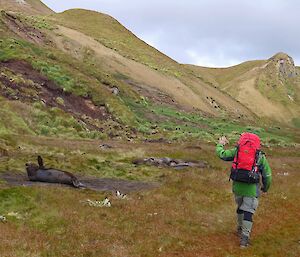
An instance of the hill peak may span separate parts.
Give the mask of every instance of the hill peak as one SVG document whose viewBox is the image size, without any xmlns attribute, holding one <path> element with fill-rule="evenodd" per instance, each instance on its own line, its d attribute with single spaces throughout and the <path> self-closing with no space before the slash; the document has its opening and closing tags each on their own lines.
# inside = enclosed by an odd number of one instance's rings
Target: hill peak
<svg viewBox="0 0 300 257">
<path fill-rule="evenodd" d="M 283 52 L 279 52 L 277 53 L 270 58 L 269 60 L 274 61 L 287 60 L 292 61 L 290 62 L 294 63 L 293 58 L 287 54 Z"/>
<path fill-rule="evenodd" d="M 278 74 L 285 78 L 290 77 L 295 77 L 297 74 L 293 58 L 287 54 L 282 52 L 279 52 L 273 56 L 267 61 L 269 61 L 269 65 L 267 66 L 271 66 L 275 68 Z"/>
</svg>

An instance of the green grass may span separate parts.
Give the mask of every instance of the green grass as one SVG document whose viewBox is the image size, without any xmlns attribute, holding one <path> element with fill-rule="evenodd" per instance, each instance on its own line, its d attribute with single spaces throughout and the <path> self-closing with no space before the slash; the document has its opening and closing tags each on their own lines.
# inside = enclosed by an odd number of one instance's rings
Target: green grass
<svg viewBox="0 0 300 257">
<path fill-rule="evenodd" d="M 36 16 L 38 15 L 32 16 L 25 16 L 20 15 L 19 18 L 23 21 L 30 24 L 33 27 L 40 30 L 44 30 L 43 29 L 52 31 L 53 30 L 55 29 L 55 26 L 48 22 L 47 21 L 45 17 L 41 16 Z"/>
<path fill-rule="evenodd" d="M 257 86 L 262 95 L 266 96 L 268 99 L 278 103 L 282 103 L 286 105 L 290 104 L 291 102 L 289 98 L 288 97 L 288 88 L 286 85 L 282 85 L 282 82 L 278 81 L 278 80 L 266 77 L 264 73 L 258 81 Z"/>
<path fill-rule="evenodd" d="M 1 105 L 0 112 L 0 133 L 1 137 L 5 137 L 5 135 L 14 134 L 33 134 L 33 130 L 31 130 L 24 120 L 13 108 L 11 104 L 1 97 L 0 100 L 0 107 Z"/>
<path fill-rule="evenodd" d="M 43 15 L 48 15 L 54 12 L 42 2 L 39 0 L 26 0 L 27 5 L 17 4 L 8 0 L 2 0 L 1 3 L 0 9 L 6 10 L 10 10 L 12 11 L 25 13 L 28 15 L 36 14 Z"/>
<path fill-rule="evenodd" d="M 200 254 L 207 256 L 241 256 L 237 238 L 232 234 L 235 228 L 235 212 L 228 175 L 229 167 L 216 157 L 214 143 L 220 135 L 226 135 L 233 147 L 241 131 L 249 131 L 259 134 L 263 141 L 274 176 L 274 183 L 268 195 L 262 198 L 255 220 L 253 246 L 243 252 L 243 256 L 285 256 L 296 257 L 299 251 L 299 226 L 295 226 L 300 218 L 297 202 L 299 193 L 298 181 L 299 149 L 291 145 L 300 141 L 299 132 L 291 128 L 266 124 L 258 120 L 255 124 L 244 121 L 208 117 L 199 113 L 190 113 L 167 106 L 155 104 L 140 96 L 123 81 L 129 78 L 121 74 L 111 74 L 104 71 L 89 49 L 85 49 L 83 62 L 50 47 L 45 48 L 12 38 L 0 30 L 0 61 L 19 59 L 28 61 L 34 68 L 67 92 L 91 99 L 95 105 L 105 105 L 114 118 L 105 121 L 90 120 L 91 124 L 102 126 L 103 133 L 89 129 L 75 117 L 57 108 L 49 108 L 40 102 L 24 103 L 0 98 L 0 173 L 5 172 L 18 174 L 25 171 L 25 162 L 36 162 L 37 155 L 43 156 L 46 166 L 70 171 L 78 175 L 158 182 L 162 185 L 155 190 L 131 193 L 125 201 L 118 200 L 109 192 L 104 193 L 60 187 L 10 187 L 4 181 L 0 181 L 0 215 L 7 215 L 7 223 L 0 223 L 0 251 L 3 256 L 142 256 L 193 256 Z M 102 43 L 161 72 L 172 74 L 177 78 L 185 79 L 185 69 L 177 69 L 174 63 L 150 48 L 140 46 L 141 42 L 110 17 L 98 14 L 85 15 L 81 25 L 75 17 L 88 12 L 79 10 L 57 15 L 63 24 L 79 27 L 82 31 L 93 34 Z M 186 160 L 203 160 L 208 162 L 210 168 L 177 170 L 144 165 L 134 166 L 132 160 L 151 156 L 179 158 Z M 93 208 L 84 204 L 87 199 L 102 200 L 107 194 L 112 200 L 112 208 Z M 53 25 L 46 19 L 33 17 L 25 21 L 40 29 L 51 30 Z M 6 69 L 5 73 L 17 83 L 32 85 L 31 81 Z M 172 143 L 144 143 L 143 139 L 155 139 L 164 138 Z M 112 149 L 103 150 L 98 146 L 103 142 L 113 145 Z M 241 68 L 235 67 L 233 72 L 238 75 L 252 66 Z M 113 87 L 118 87 L 120 94 L 116 96 L 109 91 Z M 130 142 L 123 140 L 134 134 L 135 138 Z M 64 99 L 59 97 L 55 100 L 64 106 Z M 118 140 L 110 140 L 108 135 L 114 135 Z M 223 82 L 232 78 L 222 75 Z M 277 175 L 287 171 L 289 176 Z M 87 24 L 95 24 L 85 31 Z M 34 90 L 26 92 L 34 96 Z M 11 89 L 12 96 L 17 91 Z M 294 124 L 300 123 L 295 119 Z"/>
<path fill-rule="evenodd" d="M 226 134 L 230 140 L 235 141 L 240 133 L 244 131 L 248 131 L 257 132 L 267 144 L 288 144 L 293 143 L 293 136 L 286 135 L 286 136 L 279 135 L 271 131 L 265 130 L 258 125 L 253 124 L 250 128 L 247 124 L 241 124 L 240 121 L 232 121 L 228 122 L 227 118 L 222 119 L 206 118 L 199 114 L 182 112 L 165 106 L 157 106 L 148 102 L 139 96 L 133 91 L 128 89 L 128 85 L 121 81 L 124 77 L 117 74 L 113 76 L 97 70 L 91 66 L 92 59 L 85 63 L 78 63 L 73 59 L 55 50 L 41 48 L 21 40 L 11 39 L 2 39 L 1 43 L 0 60 L 19 59 L 28 60 L 36 70 L 40 71 L 64 90 L 83 97 L 90 97 L 95 104 L 100 106 L 105 105 L 109 112 L 113 115 L 116 122 L 122 124 L 135 128 L 141 133 L 153 138 L 158 137 L 164 137 L 168 139 L 175 140 L 203 139 L 211 142 L 216 137 Z M 31 120 L 35 125 L 33 131 L 38 134 L 48 136 L 54 136 L 59 135 L 67 137 L 78 136 L 86 138 L 102 138 L 106 135 L 96 132 L 89 132 L 71 116 L 58 111 L 45 109 L 33 111 Z M 110 93 L 106 87 L 112 87 L 117 86 L 120 90 L 120 94 L 116 96 Z M 158 117 L 157 121 L 152 120 L 147 117 L 147 112 Z M 158 126 L 158 129 L 153 129 L 154 124 Z M 110 129 L 109 133 L 118 134 Z M 22 76 L 17 78 L 22 81 Z M 17 128 L 24 125 L 16 126 Z"/>
<path fill-rule="evenodd" d="M 32 111 L 32 124 L 38 124 L 34 129 L 38 135 L 49 136 L 61 136 L 75 138 L 83 137 L 84 138 L 102 138 L 103 136 L 101 132 L 95 132 L 95 134 L 86 132 L 89 130 L 83 125 L 79 123 L 74 117 L 69 114 L 64 113 L 61 109 L 55 108 L 45 108 L 41 103 L 37 103 L 33 106 L 36 108 Z"/>
<path fill-rule="evenodd" d="M 36 162 L 37 154 L 43 156 L 46 167 L 55 167 L 59 169 L 75 172 L 76 174 L 100 177 L 116 178 L 132 180 L 152 181 L 162 175 L 164 171 L 157 167 L 145 166 L 141 167 L 137 167 L 131 162 L 137 158 L 143 158 L 146 153 L 140 150 L 135 150 L 133 145 L 126 150 L 117 148 L 104 151 L 100 149 L 99 145 L 101 141 L 95 140 L 74 139 L 52 138 L 40 136 L 25 136 L 22 138 L 16 135 L 14 145 L 8 144 L 9 146 L 2 145 L 9 151 L 9 156 L 2 159 L 0 165 L 0 172 L 24 172 L 25 163 L 30 162 Z"/>
<path fill-rule="evenodd" d="M 295 126 L 295 127 L 300 128 L 300 118 L 294 118 L 292 121 Z"/>
<path fill-rule="evenodd" d="M 43 49 L 21 40 L 11 39 L 2 39 L 0 42 L 1 46 L 0 55 L 0 61 L 6 61 L 12 59 L 22 59 L 30 62 L 34 68 L 45 75 L 59 86 L 66 92 L 70 92 L 79 96 L 86 97 L 90 97 L 97 106 L 105 105 L 110 113 L 121 123 L 134 125 L 135 121 L 132 115 L 120 97 L 114 95 L 106 89 L 107 86 L 116 86 L 121 90 L 120 95 L 123 96 L 137 97 L 135 93 L 131 90 L 127 88 L 123 82 L 118 82 L 109 75 L 100 70 L 83 63 L 77 62 L 69 56 L 52 49 Z"/>
<path fill-rule="evenodd" d="M 259 123 L 250 125 L 246 122 L 236 121 L 231 121 L 226 118 L 219 119 L 215 118 L 208 118 L 196 113 L 188 113 L 165 106 L 158 106 L 147 102 L 142 103 L 128 102 L 128 104 L 136 114 L 139 121 L 138 129 L 150 137 L 158 138 L 162 137 L 167 139 L 183 141 L 199 139 L 200 140 L 205 140 L 208 142 L 214 142 L 219 136 L 226 135 L 231 142 L 236 142 L 240 134 L 246 131 L 258 134 L 262 139 L 265 145 L 294 144 L 298 140 L 294 138 L 294 134 L 285 134 L 281 130 L 260 126 Z M 148 114 L 154 115 L 151 120 L 147 119 Z M 151 135 L 153 131 L 158 132 Z"/>
<path fill-rule="evenodd" d="M 38 70 L 45 75 L 51 80 L 55 82 L 57 85 L 61 86 L 64 92 L 69 92 L 74 93 L 79 96 L 88 96 L 89 92 L 88 87 L 87 85 L 82 83 L 82 84 L 78 81 L 74 80 L 71 76 L 67 74 L 68 72 L 64 70 L 58 65 L 54 65 L 50 63 L 43 61 L 38 61 L 33 63 L 33 67 L 37 70 Z"/>
<path fill-rule="evenodd" d="M 84 138 L 103 139 L 103 133 L 95 131 L 90 132 L 83 124 L 78 122 L 74 117 L 57 108 L 52 108 L 50 109 L 45 107 L 39 102 L 30 107 L 25 105 L 21 105 L 17 103 L 11 103 L 3 99 L 0 99 L 1 110 L 0 111 L 0 119 L 1 123 L 0 128 L 0 134 L 2 138 L 6 137 L 11 138 L 10 135 L 34 135 L 55 136 L 59 136 L 69 138 Z M 20 114 L 19 108 L 23 108 Z"/>
<path fill-rule="evenodd" d="M 13 166 L 11 171 L 20 169 L 14 164 L 33 160 L 36 150 L 43 155 L 47 165 L 72 171 L 76 174 L 87 174 L 101 177 L 106 176 L 125 178 L 131 172 L 137 175 L 134 179 L 158 181 L 162 183 L 160 188 L 149 191 L 130 193 L 126 200 L 118 200 L 109 192 L 104 193 L 60 187 L 25 187 L 9 188 L 4 184 L 0 184 L 0 214 L 7 216 L 7 223 L 0 223 L 2 243 L 0 247 L 1 253 L 16 256 L 109 256 L 124 256 L 124 252 L 130 256 L 183 256 L 188 253 L 192 256 L 201 253 L 207 256 L 240 256 L 241 252 L 238 246 L 238 240 L 234 234 L 235 226 L 235 208 L 232 197 L 231 185 L 225 172 L 228 166 L 214 155 L 214 146 L 201 143 L 201 149 L 186 148 L 190 143 L 169 145 L 163 144 L 153 145 L 118 142 L 118 148 L 101 152 L 92 141 L 61 141 L 61 147 L 56 146 L 59 140 L 42 138 L 34 140 L 22 139 L 22 151 L 15 151 L 9 164 Z M 300 190 L 297 186 L 298 174 L 295 170 L 299 163 L 294 148 L 273 148 L 268 151 L 268 159 L 273 169 L 274 182 L 269 193 L 260 199 L 260 205 L 254 219 L 254 225 L 251 248 L 243 250 L 243 256 L 272 256 L 276 257 L 287 256 L 296 257 L 299 249 L 298 242 L 299 227 L 295 226 L 299 218 L 299 207 L 296 200 Z M 127 163 L 131 158 L 150 155 L 159 156 L 179 156 L 184 159 L 193 158 L 207 160 L 211 165 L 209 169 L 190 169 L 177 171 L 169 168 L 161 169 L 149 166 L 134 168 Z M 93 208 L 84 204 L 87 199 L 96 200 L 104 199 L 107 195 L 112 201 L 112 208 Z M 276 172 L 288 172 L 290 176 L 279 176 Z M 6 215 L 10 213 L 17 213 L 19 218 Z M 271 223 L 265 223 L 266 218 L 275 221 Z M 218 248 L 214 247 L 217 240 Z M 97 171 L 98 164 L 101 168 Z"/>
</svg>

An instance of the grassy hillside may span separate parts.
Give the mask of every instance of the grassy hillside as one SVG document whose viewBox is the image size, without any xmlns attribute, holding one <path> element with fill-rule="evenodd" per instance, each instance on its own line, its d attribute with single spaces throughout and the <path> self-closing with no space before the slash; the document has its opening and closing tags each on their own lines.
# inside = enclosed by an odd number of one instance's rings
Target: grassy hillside
<svg viewBox="0 0 300 257">
<path fill-rule="evenodd" d="M 298 77 L 282 81 L 278 77 L 275 84 L 282 83 L 286 86 L 274 88 L 274 72 L 264 72 L 268 67 L 262 68 L 268 61 L 251 61 L 232 67 L 221 69 L 213 69 L 181 65 L 146 44 L 125 28 L 119 22 L 107 15 L 86 10 L 75 9 L 52 15 L 48 18 L 20 16 L 21 22 L 28 23 L 36 29 L 42 30 L 42 34 L 32 38 L 30 29 L 21 36 L 15 25 L 14 33 L 26 40 L 30 39 L 34 43 L 49 44 L 40 40 L 41 36 L 45 36 L 53 47 L 57 48 L 88 64 L 93 70 L 101 65 L 101 72 L 113 78 L 119 83 L 108 83 L 110 88 L 123 87 L 123 92 L 134 91 L 146 98 L 153 94 L 158 103 L 163 102 L 167 99 L 167 103 L 179 108 L 189 110 L 199 110 L 204 113 L 219 117 L 227 116 L 255 121 L 257 116 L 265 120 L 269 119 L 298 126 L 297 115 L 299 109 L 298 98 L 299 86 Z M 260 105 L 256 104 L 256 100 L 260 100 Z M 99 80 L 103 82 L 105 75 Z M 77 17 L 82 17 L 79 22 Z M 264 106 L 261 112 L 260 106 Z"/>
<path fill-rule="evenodd" d="M 135 67 L 134 63 L 124 62 L 114 55 L 124 67 L 132 66 L 131 72 L 123 68 L 117 68 L 117 63 L 108 63 L 118 72 L 125 75 L 139 84 L 143 83 L 162 91 L 172 97 L 175 101 L 184 106 L 196 108 L 208 113 L 219 116 L 223 113 L 230 113 L 230 116 L 234 116 L 238 111 L 238 116 L 243 117 L 253 118 L 253 113 L 260 117 L 294 125 L 297 123 L 298 103 L 297 99 L 292 102 L 290 98 L 298 94 L 298 90 L 291 90 L 293 84 L 298 85 L 295 81 L 284 83 L 289 90 L 283 90 L 279 89 L 270 91 L 269 88 L 265 88 L 264 84 L 271 84 L 274 76 L 263 78 L 262 66 L 267 65 L 267 61 L 251 61 L 232 67 L 220 69 L 206 68 L 181 65 L 144 43 L 111 17 L 100 13 L 76 9 L 53 15 L 52 19 L 59 24 L 79 31 L 99 42 L 122 56 L 143 64 L 152 69 L 168 76 L 174 77 L 177 81 L 169 81 L 157 83 L 161 78 L 156 78 L 146 70 L 143 69 L 142 76 L 136 72 L 142 67 Z M 258 99 L 265 108 L 261 113 L 259 106 L 253 101 L 246 99 L 250 92 L 251 99 Z M 61 33 L 70 38 L 75 37 L 73 32 L 65 30 L 60 30 Z M 182 90 L 181 96 L 176 95 L 174 88 Z M 80 22 L 75 18 L 79 16 L 85 17 Z M 288 96 L 288 91 L 293 93 L 292 96 Z M 106 59 L 100 53 L 99 58 Z M 152 82 L 147 79 L 147 73 Z M 87 47 L 92 44 L 86 42 Z M 97 54 L 97 49 L 92 48 Z M 219 88 L 224 93 L 219 93 Z M 73 42 L 72 47 L 76 47 Z"/>
<path fill-rule="evenodd" d="M 266 125 L 251 122 L 251 127 L 247 121 L 236 117 L 231 123 L 227 123 L 227 110 L 230 105 L 217 106 L 218 94 L 223 101 L 235 103 L 233 99 L 226 94 L 222 99 L 222 94 L 211 86 L 203 84 L 199 87 L 195 86 L 194 75 L 186 72 L 182 81 L 192 83 L 187 85 L 181 84 L 186 89 L 190 88 L 195 95 L 201 86 L 202 94 L 199 99 L 204 98 L 208 106 L 217 110 L 222 118 L 214 118 L 196 109 L 190 113 L 176 103 L 171 97 L 160 92 L 150 91 L 145 86 L 141 92 L 134 79 L 107 67 L 102 62 L 110 59 L 105 54 L 113 54 L 107 50 L 97 45 L 92 48 L 77 48 L 80 54 L 77 58 L 69 51 L 64 51 L 68 44 L 58 47 L 59 42 L 75 44 L 79 41 L 68 41 L 65 36 L 57 35 L 55 25 L 48 20 L 40 17 L 28 16 L 22 14 L 14 15 L 1 12 L 1 49 L 0 53 L 1 67 L 1 89 L 2 101 L 4 108 L 3 112 L 10 113 L 15 118 L 8 122 L 4 122 L 4 115 L 2 129 L 4 135 L 10 127 L 14 127 L 14 133 L 24 133 L 51 136 L 56 136 L 92 138 L 121 138 L 131 140 L 138 137 L 164 138 L 174 140 L 185 140 L 189 138 L 203 139 L 209 141 L 226 132 L 234 141 L 242 130 L 258 130 L 264 132 L 260 135 L 268 142 L 294 143 L 295 139 L 293 134 L 285 135 L 281 131 L 259 128 Z M 240 75 L 255 63 L 248 63 L 234 68 L 229 68 L 231 74 Z M 127 35 L 132 35 L 117 23 L 120 33 L 113 32 L 114 36 Z M 115 21 L 111 18 L 100 14 L 94 14 L 98 18 L 103 18 L 110 22 Z M 106 24 L 103 34 L 107 37 L 113 37 L 110 33 Z M 126 62 L 118 54 L 113 59 Z M 97 58 L 97 51 L 103 51 L 104 55 Z M 116 95 L 112 92 L 115 88 L 119 91 Z M 18 106 L 22 106 L 22 112 L 18 111 Z M 81 22 L 87 26 L 92 21 L 88 20 L 86 24 Z M 143 67 L 141 71 L 150 72 Z M 145 46 L 149 51 L 154 49 Z M 136 42 L 142 42 L 136 38 Z M 19 29 L 15 30 L 16 25 Z"/>
<path fill-rule="evenodd" d="M 261 117 L 269 118 L 292 125 L 297 126 L 297 121 L 300 109 L 299 108 L 300 80 L 298 70 L 294 65 L 293 59 L 284 53 L 280 53 L 267 60 L 255 61 L 251 61 L 227 68 L 209 68 L 193 66 L 188 66 L 194 73 L 203 78 L 204 81 L 213 85 L 219 88 L 224 92 L 229 94 L 240 102 L 245 105 L 257 115 Z"/>
<path fill-rule="evenodd" d="M 148 45 L 133 34 L 112 17 L 108 15 L 87 10 L 77 9 L 73 9 L 51 16 L 62 25 L 75 29 L 95 39 L 105 46 L 118 52 L 124 57 L 135 60 L 148 66 L 154 69 L 173 72 L 178 71 L 178 64 L 173 60 L 168 57 L 154 48 Z M 82 17 L 79 22 L 78 17 Z"/>
<path fill-rule="evenodd" d="M 245 130 L 259 132 L 266 144 L 295 144 L 299 139 L 293 131 L 287 133 L 273 126 L 262 127 L 258 124 L 247 123 L 237 119 L 230 122 L 225 118 L 215 118 L 196 112 L 190 113 L 178 109 L 174 106 L 143 97 L 128 84 L 124 83 L 124 77 L 108 73 L 100 69 L 91 62 L 78 60 L 50 45 L 36 44 L 25 41 L 8 30 L 6 13 L 2 13 L 2 33 L 0 57 L 1 63 L 1 73 L 0 82 L 2 99 L 1 132 L 5 144 L 15 144 L 12 135 L 24 134 L 29 136 L 36 135 L 73 138 L 94 138 L 98 139 L 113 138 L 120 138 L 128 140 L 139 139 L 149 139 L 158 140 L 162 138 L 173 141 L 196 140 L 214 141 L 216 137 L 225 133 L 234 142 L 240 133 Z M 43 21 L 30 18 L 19 17 L 28 26 L 37 26 Z M 119 90 L 119 95 L 114 95 L 110 89 L 116 86 Z M 52 31 L 50 26 L 43 26 L 44 30 Z M 47 35 L 44 42 L 48 42 Z"/>
<path fill-rule="evenodd" d="M 83 58 L 82 49 L 88 48 L 93 54 L 92 62 L 102 63 L 102 68 L 119 75 L 123 76 L 123 81 L 130 84 L 144 96 L 152 95 L 161 102 L 165 101 L 164 96 L 170 99 L 169 103 L 182 109 L 194 110 L 198 110 L 211 115 L 220 117 L 227 115 L 234 117 L 247 117 L 247 119 L 253 118 L 253 113 L 247 108 L 239 103 L 233 98 L 223 93 L 218 89 L 210 84 L 203 81 L 202 78 L 194 74 L 183 65 L 179 64 L 162 54 L 139 39 L 112 18 L 106 15 L 100 13 L 83 10 L 70 10 L 63 13 L 53 15 L 49 21 L 60 25 L 57 30 L 57 34 L 62 37 L 54 40 L 60 48 L 77 58 Z M 79 23 L 76 17 L 83 14 L 85 18 Z"/>
<path fill-rule="evenodd" d="M 124 94 L 134 99 L 138 96 L 129 89 L 122 93 L 122 85 L 114 80 L 110 75 L 96 69 L 91 70 L 89 66 L 79 62 L 67 55 L 50 47 L 39 46 L 25 41 L 21 39 L 8 38 L 5 36 L 11 34 L 4 31 L 8 28 L 3 24 L 1 47 L 0 55 L 1 65 L 1 95 L 5 98 L 1 101 L 15 110 L 18 110 L 12 106 L 18 104 L 18 102 L 28 106 L 27 111 L 28 120 L 27 123 L 34 125 L 32 121 L 34 115 L 41 115 L 37 119 L 40 123 L 41 128 L 53 126 L 54 132 L 51 128 L 49 133 L 65 133 L 59 127 L 55 128 L 55 124 L 58 126 L 65 124 L 66 127 L 75 128 L 71 124 L 64 121 L 67 116 L 74 120 L 73 124 L 80 123 L 76 127 L 81 132 L 88 131 L 92 128 L 100 133 L 107 126 L 112 126 L 114 122 L 117 124 L 121 123 L 125 125 L 130 124 L 132 127 L 135 123 L 135 119 L 132 113 L 122 101 L 110 91 L 110 85 L 117 85 L 120 89 L 120 95 Z M 53 119 L 53 115 L 64 115 L 68 115 L 60 122 L 52 124 L 48 124 L 48 119 Z M 74 105 L 75 99 L 81 106 Z M 20 113 L 19 116 L 24 117 L 24 113 Z M 11 124 L 2 123 L 9 127 Z M 116 121 L 104 121 L 112 119 Z M 98 116 L 99 121 L 95 120 Z M 14 102 L 6 100 L 15 100 Z"/>
<path fill-rule="evenodd" d="M 201 67 L 193 65 L 186 65 L 196 73 L 201 73 L 199 74 L 203 75 L 203 79 L 205 79 L 209 82 L 213 83 L 214 85 L 219 87 L 223 85 L 237 77 L 238 77 L 252 69 L 265 64 L 265 61 L 259 60 L 255 61 L 249 61 L 233 66 L 226 68 L 213 68 Z"/>
<path fill-rule="evenodd" d="M 268 63 L 263 73 L 259 77 L 257 82 L 257 86 L 261 93 L 265 95 L 269 99 L 286 105 L 287 106 L 291 104 L 299 104 L 300 91 L 300 87 L 299 68 L 294 66 L 294 63 L 292 58 L 283 53 L 279 53 L 268 60 Z"/>
</svg>

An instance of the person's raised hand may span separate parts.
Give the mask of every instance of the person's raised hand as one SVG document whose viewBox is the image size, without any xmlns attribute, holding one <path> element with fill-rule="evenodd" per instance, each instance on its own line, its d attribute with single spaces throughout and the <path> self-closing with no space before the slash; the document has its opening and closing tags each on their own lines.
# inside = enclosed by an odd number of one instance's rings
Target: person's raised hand
<svg viewBox="0 0 300 257">
<path fill-rule="evenodd" d="M 225 136 L 221 136 L 223 137 L 219 138 L 219 144 L 225 145 L 229 143 L 229 142 Z"/>
</svg>

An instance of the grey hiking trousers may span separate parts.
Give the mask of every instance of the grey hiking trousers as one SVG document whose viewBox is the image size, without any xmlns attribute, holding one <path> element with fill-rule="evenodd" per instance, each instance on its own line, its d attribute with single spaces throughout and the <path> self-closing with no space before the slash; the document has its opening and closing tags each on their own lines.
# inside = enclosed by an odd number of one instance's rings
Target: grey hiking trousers
<svg viewBox="0 0 300 257">
<path fill-rule="evenodd" d="M 257 197 L 251 197 L 241 196 L 235 195 L 235 201 L 237 205 L 238 209 L 242 210 L 243 211 L 249 212 L 253 214 L 254 214 L 258 206 L 259 201 Z"/>
</svg>

